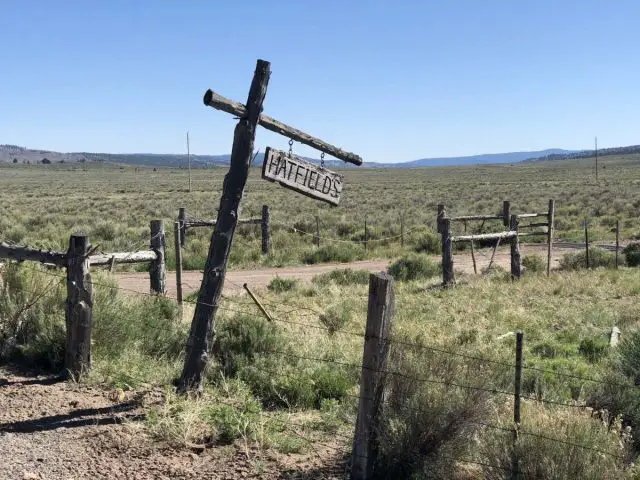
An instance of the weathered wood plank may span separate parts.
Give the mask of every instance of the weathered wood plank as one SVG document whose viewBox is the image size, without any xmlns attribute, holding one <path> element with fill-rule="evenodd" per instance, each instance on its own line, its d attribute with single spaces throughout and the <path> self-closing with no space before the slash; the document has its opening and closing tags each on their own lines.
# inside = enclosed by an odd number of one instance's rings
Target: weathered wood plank
<svg viewBox="0 0 640 480">
<path fill-rule="evenodd" d="M 262 178 L 274 182 L 278 183 L 282 186 L 293 190 L 306 196 L 323 201 L 336 206 L 339 204 L 343 185 L 343 176 L 282 151 L 267 147 L 264 158 L 262 173 Z"/>
<path fill-rule="evenodd" d="M 189 219 L 184 221 L 184 229 L 192 228 L 203 227 L 214 227 L 216 224 L 216 220 Z M 261 218 L 251 218 L 249 219 L 242 219 L 238 221 L 239 226 L 240 225 L 259 224 L 263 223 Z"/>
<path fill-rule="evenodd" d="M 5 258 L 21 262 L 22 261 L 31 261 L 55 265 L 61 267 L 66 266 L 66 253 L 60 252 L 46 251 L 23 246 L 13 246 L 3 242 L 0 242 L 0 258 Z"/>
<path fill-rule="evenodd" d="M 544 217 L 548 217 L 548 212 L 545 212 L 541 213 L 535 213 L 521 214 L 517 215 L 517 218 L 520 219 L 527 218 Z"/>
<path fill-rule="evenodd" d="M 153 251 L 139 251 L 135 252 L 121 252 L 90 255 L 89 260 L 91 266 L 100 266 L 111 265 L 113 259 L 116 264 L 130 264 L 150 262 L 157 260 L 157 254 Z"/>
<path fill-rule="evenodd" d="M 465 216 L 448 217 L 453 221 L 471 221 L 476 220 L 481 221 L 491 220 L 493 219 L 500 220 L 504 219 L 502 215 L 469 215 Z"/>
<path fill-rule="evenodd" d="M 354 153 L 348 152 L 303 132 L 295 128 L 278 121 L 266 115 L 261 114 L 257 122 L 266 129 L 274 132 L 309 146 L 315 149 L 352 164 L 359 165 L 363 163 L 362 158 Z M 233 115 L 240 118 L 246 118 L 247 112 L 245 105 L 226 98 L 208 89 L 203 98 L 204 104 L 211 107 Z"/>
<path fill-rule="evenodd" d="M 484 234 L 472 235 L 467 235 L 452 237 L 451 240 L 453 242 L 474 241 L 483 240 L 489 240 L 504 239 L 511 238 L 517 235 L 519 233 L 512 231 L 505 232 L 501 232 Z M 530 232 L 533 233 L 542 233 L 540 232 Z"/>
</svg>

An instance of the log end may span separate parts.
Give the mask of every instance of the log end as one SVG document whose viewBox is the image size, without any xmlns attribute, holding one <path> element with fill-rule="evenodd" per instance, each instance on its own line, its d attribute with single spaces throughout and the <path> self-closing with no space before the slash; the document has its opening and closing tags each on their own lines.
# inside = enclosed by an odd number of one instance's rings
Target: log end
<svg viewBox="0 0 640 480">
<path fill-rule="evenodd" d="M 208 106 L 211 104 L 212 98 L 214 94 L 214 92 L 210 89 L 208 89 L 205 93 L 203 99 L 203 103 Z"/>
</svg>

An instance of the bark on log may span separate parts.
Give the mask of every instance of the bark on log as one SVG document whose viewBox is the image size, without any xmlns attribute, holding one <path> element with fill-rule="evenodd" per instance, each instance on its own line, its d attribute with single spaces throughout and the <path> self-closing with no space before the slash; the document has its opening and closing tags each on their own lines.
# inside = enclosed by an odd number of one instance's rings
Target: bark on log
<svg viewBox="0 0 640 480">
<path fill-rule="evenodd" d="M 349 163 L 357 165 L 362 165 L 362 158 L 354 153 L 347 152 L 339 148 L 276 120 L 266 115 L 261 114 L 258 119 L 258 123 L 266 129 L 282 135 L 286 137 L 312 147 L 313 148 Z M 231 114 L 240 118 L 244 118 L 248 115 L 245 105 L 226 98 L 208 89 L 203 98 L 204 104 L 211 107 Z"/>
<path fill-rule="evenodd" d="M 503 232 L 483 234 L 451 237 L 451 242 L 463 242 L 468 241 L 487 240 L 506 239 L 511 238 L 517 235 L 517 232 L 511 231 L 506 231 L 508 232 Z"/>
<path fill-rule="evenodd" d="M 548 212 L 545 212 L 541 213 L 535 213 L 523 214 L 517 215 L 517 218 L 520 219 L 527 218 L 544 217 L 548 217 Z"/>
<path fill-rule="evenodd" d="M 512 279 L 516 280 L 520 279 L 522 271 L 521 254 L 520 254 L 518 233 L 518 225 L 519 221 L 516 215 L 512 215 L 510 221 L 510 227 L 511 231 L 517 232 L 515 236 L 511 238 L 511 273 Z"/>
<path fill-rule="evenodd" d="M 166 242 L 165 237 L 164 224 L 163 220 L 153 220 L 151 223 L 151 247 L 156 255 L 156 259 L 151 262 L 149 266 L 150 279 L 151 289 L 152 293 L 163 295 L 166 293 L 166 277 L 165 254 L 165 248 Z"/>
<path fill-rule="evenodd" d="M 139 251 L 137 252 L 121 252 L 91 255 L 89 258 L 89 262 L 91 266 L 100 266 L 111 265 L 112 261 L 114 260 L 116 264 L 131 264 L 157 261 L 157 255 L 155 251 Z"/>
<path fill-rule="evenodd" d="M 66 266 L 66 254 L 62 252 L 45 251 L 22 246 L 13 246 L 2 242 L 0 245 L 0 258 L 6 258 L 20 262 L 25 261 L 32 261 L 55 265 L 61 267 Z"/>
</svg>

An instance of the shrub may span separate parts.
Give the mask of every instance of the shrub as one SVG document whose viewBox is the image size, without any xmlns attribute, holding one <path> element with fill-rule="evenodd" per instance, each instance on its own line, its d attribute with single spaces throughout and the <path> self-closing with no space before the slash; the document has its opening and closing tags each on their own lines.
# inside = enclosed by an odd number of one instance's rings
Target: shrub
<svg viewBox="0 0 640 480">
<path fill-rule="evenodd" d="M 546 272 L 546 264 L 544 260 L 540 256 L 536 255 L 528 255 L 523 257 L 522 264 L 525 269 L 525 273 L 535 273 Z"/>
<path fill-rule="evenodd" d="M 342 286 L 355 285 L 368 285 L 370 273 L 365 270 L 355 270 L 347 268 L 349 269 L 340 269 L 314 276 L 311 282 L 321 285 L 326 285 L 332 282 Z"/>
<path fill-rule="evenodd" d="M 578 353 L 581 355 L 591 363 L 596 363 L 607 357 L 609 350 L 609 343 L 603 339 L 598 339 L 586 338 L 581 341 L 578 348 Z"/>
<path fill-rule="evenodd" d="M 438 235 L 430 231 L 419 235 L 415 240 L 415 246 L 414 248 L 417 253 L 436 254 L 441 254 L 441 241 Z"/>
<path fill-rule="evenodd" d="M 427 279 L 436 276 L 440 273 L 441 269 L 440 265 L 433 262 L 428 256 L 419 254 L 409 254 L 401 258 L 395 262 L 388 268 L 388 272 L 398 281 L 407 281 L 421 279 Z"/>
<path fill-rule="evenodd" d="M 329 262 L 335 262 L 346 263 L 363 258 L 363 252 L 356 247 L 345 244 L 339 245 L 327 245 L 310 252 L 305 253 L 303 256 L 303 262 L 306 264 L 313 264 Z"/>
<path fill-rule="evenodd" d="M 285 278 L 277 276 L 268 284 L 267 288 L 275 293 L 281 293 L 289 291 L 295 289 L 298 283 L 297 279 L 289 278 Z"/>
<path fill-rule="evenodd" d="M 326 312 L 322 314 L 319 318 L 321 322 L 328 330 L 330 334 L 333 334 L 341 329 L 350 322 L 352 317 L 351 312 L 343 303 L 342 305 L 329 307 Z"/>
<path fill-rule="evenodd" d="M 600 267 L 611 268 L 615 267 L 615 254 L 599 248 L 590 248 L 589 253 L 589 268 L 596 268 Z M 586 251 L 581 251 L 581 252 L 564 255 L 560 262 L 560 268 L 564 270 L 577 270 L 586 268 Z"/>
<path fill-rule="evenodd" d="M 623 253 L 625 256 L 627 266 L 632 267 L 636 267 L 640 266 L 640 243 L 632 243 L 623 249 Z"/>
</svg>

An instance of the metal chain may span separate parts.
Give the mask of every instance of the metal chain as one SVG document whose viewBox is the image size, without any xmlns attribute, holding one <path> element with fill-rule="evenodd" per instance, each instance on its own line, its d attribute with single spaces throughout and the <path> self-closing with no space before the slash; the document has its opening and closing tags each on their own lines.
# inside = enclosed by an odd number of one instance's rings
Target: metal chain
<svg viewBox="0 0 640 480">
<path fill-rule="evenodd" d="M 321 163 L 321 168 L 325 169 L 325 162 L 324 160 L 325 154 L 326 153 L 322 152 L 320 157 Z"/>
<path fill-rule="evenodd" d="M 291 157 L 292 155 L 292 148 L 294 141 L 293 143 L 293 139 L 290 139 L 289 142 L 289 147 L 288 156 Z"/>
</svg>

